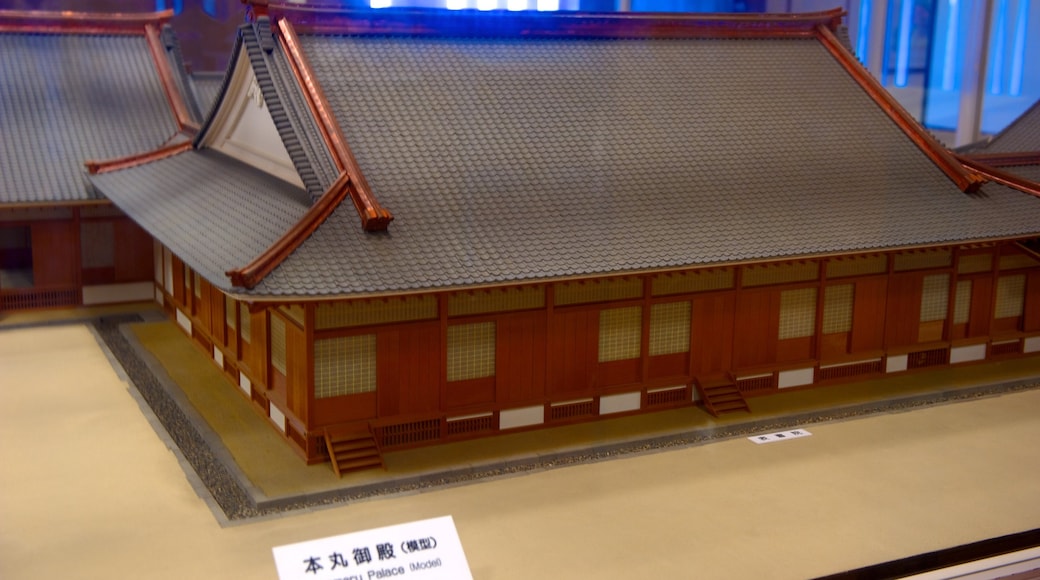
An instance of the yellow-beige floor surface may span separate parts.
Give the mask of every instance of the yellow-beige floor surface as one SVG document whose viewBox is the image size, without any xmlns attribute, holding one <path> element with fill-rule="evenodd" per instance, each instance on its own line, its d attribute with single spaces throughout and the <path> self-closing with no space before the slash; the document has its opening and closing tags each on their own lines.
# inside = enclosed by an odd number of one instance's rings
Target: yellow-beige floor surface
<svg viewBox="0 0 1040 580">
<path fill-rule="evenodd" d="M 453 515 L 475 579 L 533 578 L 807 578 L 1040 527 L 1040 450 L 1040 389 L 810 426 L 813 436 L 758 446 L 743 438 L 525 474 L 222 526 L 198 493 L 131 390 L 84 324 L 0 330 L 0 578 L 275 578 L 271 547 L 441 515 Z M 315 474 L 297 481 L 255 483 L 273 496 L 330 476 L 326 465 L 299 470 Z M 576 427 L 572 445 L 604 433 L 612 421 Z M 792 393 L 784 403 L 755 399 L 756 413 L 770 413 L 769 405 L 800 405 L 801 393 Z M 161 337 L 149 348 L 194 348 L 187 341 Z M 407 456 L 396 453 L 391 470 L 409 470 Z M 136 334 L 165 333 L 164 326 L 139 325 Z M 455 447 L 479 463 L 488 451 Z"/>
</svg>

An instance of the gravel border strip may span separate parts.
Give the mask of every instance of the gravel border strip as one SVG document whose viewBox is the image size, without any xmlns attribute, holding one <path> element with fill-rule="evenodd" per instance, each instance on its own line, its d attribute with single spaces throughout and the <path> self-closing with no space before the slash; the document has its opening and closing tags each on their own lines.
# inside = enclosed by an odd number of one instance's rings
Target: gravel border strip
<svg viewBox="0 0 1040 580">
<path fill-rule="evenodd" d="M 126 373 L 230 522 L 408 493 L 555 468 L 607 460 L 623 456 L 664 451 L 766 432 L 780 431 L 802 426 L 864 417 L 876 414 L 907 411 L 943 403 L 958 402 L 1038 388 L 1040 381 L 1032 379 L 912 395 L 896 399 L 839 407 L 825 411 L 800 413 L 778 418 L 755 420 L 732 425 L 701 428 L 673 434 L 606 443 L 597 446 L 494 461 L 484 464 L 457 468 L 286 498 L 266 499 L 252 486 L 223 449 L 216 451 L 212 447 L 222 446 L 219 441 L 207 441 L 208 425 L 198 425 L 202 420 L 183 398 L 180 403 L 155 376 L 142 356 L 143 346 L 131 344 L 119 327 L 125 324 L 144 321 L 138 314 L 96 318 L 92 324 Z"/>
</svg>

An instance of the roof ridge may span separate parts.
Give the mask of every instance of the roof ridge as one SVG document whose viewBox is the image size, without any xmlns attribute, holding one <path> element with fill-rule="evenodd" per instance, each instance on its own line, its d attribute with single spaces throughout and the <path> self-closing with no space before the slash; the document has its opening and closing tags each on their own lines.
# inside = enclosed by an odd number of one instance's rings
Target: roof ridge
<svg viewBox="0 0 1040 580">
<path fill-rule="evenodd" d="M 197 126 L 202 121 L 202 112 L 196 97 L 190 90 L 188 68 L 185 62 L 178 36 L 170 24 L 164 24 L 160 30 L 160 38 L 167 54 L 176 65 L 173 71 L 177 85 L 185 100 L 191 118 Z"/>
<path fill-rule="evenodd" d="M 966 152 L 956 155 L 961 159 L 967 158 L 991 167 L 1003 167 L 1029 165 L 1040 165 L 1040 151 L 998 153 L 985 153 L 984 150 L 980 152 Z"/>
<path fill-rule="evenodd" d="M 916 121 L 861 64 L 845 47 L 831 29 L 823 26 L 817 26 L 817 37 L 828 51 L 882 110 L 958 187 L 962 192 L 975 193 L 986 180 L 964 165 Z"/>
<path fill-rule="evenodd" d="M 1040 183 L 1028 179 L 1001 169 L 999 169 L 992 164 L 987 164 L 985 160 L 972 156 L 961 155 L 956 157 L 965 167 L 980 174 L 988 179 L 1009 187 L 1040 198 Z"/>
<path fill-rule="evenodd" d="M 191 140 L 163 146 L 155 150 L 129 155 L 124 157 L 106 160 L 90 160 L 84 161 L 84 165 L 90 175 L 102 174 L 134 167 L 178 155 L 193 148 Z"/>
<path fill-rule="evenodd" d="M 167 23 L 174 15 L 174 11 L 169 9 L 165 11 L 141 13 L 108 13 L 19 10 L 0 10 L 0 32 L 14 32 L 56 34 L 93 34 L 97 35 L 118 34 L 144 35 L 147 25 L 160 26 Z"/>
<path fill-rule="evenodd" d="M 144 34 L 158 77 L 179 130 L 193 135 L 198 131 L 199 125 L 188 109 L 185 97 L 179 89 L 174 75 L 176 74 L 166 56 L 166 47 L 161 36 L 161 29 L 157 23 L 146 23 L 144 27 Z"/>
</svg>

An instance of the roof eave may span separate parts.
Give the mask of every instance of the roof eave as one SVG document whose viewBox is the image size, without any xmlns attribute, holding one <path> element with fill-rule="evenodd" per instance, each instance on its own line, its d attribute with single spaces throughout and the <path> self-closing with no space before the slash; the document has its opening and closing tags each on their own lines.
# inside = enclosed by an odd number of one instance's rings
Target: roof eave
<svg viewBox="0 0 1040 580">
<path fill-rule="evenodd" d="M 0 32 L 15 32 L 45 34 L 109 34 L 142 35 L 145 27 L 149 25 L 159 27 L 173 18 L 174 10 L 146 13 L 115 13 L 111 14 L 67 11 L 44 11 L 0 10 Z"/>
<path fill-rule="evenodd" d="M 317 229 L 338 207 L 351 190 L 352 184 L 349 174 L 343 173 L 340 177 L 316 203 L 310 207 L 294 228 L 288 231 L 264 252 L 246 266 L 225 272 L 234 286 L 250 289 L 254 287 L 279 265 Z"/>
<path fill-rule="evenodd" d="M 736 267 L 760 266 L 779 263 L 816 260 L 928 250 L 934 248 L 1023 241 L 1034 238 L 1036 234 L 983 237 L 952 241 L 919 243 L 879 248 L 866 248 L 853 251 L 827 252 L 779 257 L 757 258 L 742 260 L 733 260 L 668 267 L 557 276 L 472 284 L 456 284 L 436 287 L 410 288 L 323 294 L 289 294 L 283 295 L 269 294 L 231 293 L 236 297 L 257 303 L 326 302 L 341 300 L 383 298 L 466 291 L 487 290 L 525 286 L 663 274 L 670 274 L 693 270 L 707 270 Z M 236 284 L 249 290 L 253 287 Z"/>
<path fill-rule="evenodd" d="M 108 160 L 88 160 L 83 163 L 90 175 L 102 174 L 129 168 L 171 157 L 192 149 L 192 143 L 189 141 L 166 146 L 152 151 L 135 154 L 120 158 Z"/>
<path fill-rule="evenodd" d="M 287 4 L 271 5 L 265 0 L 247 0 L 254 16 L 268 16 L 273 19 L 290 21 L 302 31 L 319 34 L 326 33 L 418 35 L 464 35 L 526 37 L 564 36 L 570 38 L 592 37 L 599 38 L 726 38 L 812 36 L 814 28 L 820 24 L 837 29 L 844 14 L 842 8 L 819 12 L 784 14 L 665 13 L 517 12 L 456 12 L 445 18 L 443 11 L 415 8 L 363 11 L 331 7 L 318 7 Z"/>
</svg>

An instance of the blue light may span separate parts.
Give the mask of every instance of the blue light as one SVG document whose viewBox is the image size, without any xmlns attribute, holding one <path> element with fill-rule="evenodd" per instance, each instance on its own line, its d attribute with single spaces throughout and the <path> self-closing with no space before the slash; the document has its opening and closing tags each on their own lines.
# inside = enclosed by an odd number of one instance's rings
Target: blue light
<svg viewBox="0 0 1040 580">
<path fill-rule="evenodd" d="M 446 0 L 445 7 L 450 10 L 461 10 L 467 8 L 467 0 Z"/>
<path fill-rule="evenodd" d="M 392 0 L 370 0 L 370 8 L 386 8 L 392 6 Z"/>
<path fill-rule="evenodd" d="M 507 9 L 511 11 L 522 11 L 527 9 L 528 4 L 527 0 L 508 0 L 507 5 Z"/>
<path fill-rule="evenodd" d="M 901 8 L 896 73 L 896 86 L 901 87 L 907 86 L 908 80 L 909 57 L 913 9 L 913 0 L 903 0 Z"/>
<path fill-rule="evenodd" d="M 172 2 L 167 0 L 155 0 L 156 11 L 163 11 L 172 8 L 175 14 L 180 14 L 183 10 L 183 0 L 172 0 Z"/>
<path fill-rule="evenodd" d="M 866 64 L 868 59 L 868 43 L 870 31 L 871 9 L 871 0 L 861 0 L 860 6 L 857 39 L 857 51 L 860 62 Z"/>
<path fill-rule="evenodd" d="M 559 10 L 559 0 L 537 0 L 537 11 L 555 11 Z"/>
<path fill-rule="evenodd" d="M 1009 91 L 1012 96 L 1021 96 L 1024 70 L 1026 32 L 1029 14 L 1029 0 L 1018 0 L 1018 11 L 1016 23 L 1016 28 L 1014 44 L 1012 54 L 1012 64 L 1011 77 Z"/>
<path fill-rule="evenodd" d="M 958 64 L 957 53 L 957 44 L 959 25 L 959 4 L 958 0 L 949 0 L 949 13 L 947 21 L 947 34 L 944 51 L 944 56 L 942 74 L 942 89 L 948 91 L 955 90 L 956 70 Z"/>
<path fill-rule="evenodd" d="M 996 21 L 993 27 L 995 33 L 991 45 L 993 52 L 993 59 L 990 70 L 991 72 L 991 79 L 990 94 L 1001 94 L 1002 90 L 1004 71 L 1005 35 L 1005 30 L 1007 18 L 1007 0 L 999 0 L 996 12 Z"/>
<path fill-rule="evenodd" d="M 476 9 L 483 11 L 495 10 L 498 6 L 497 0 L 477 0 Z"/>
</svg>

